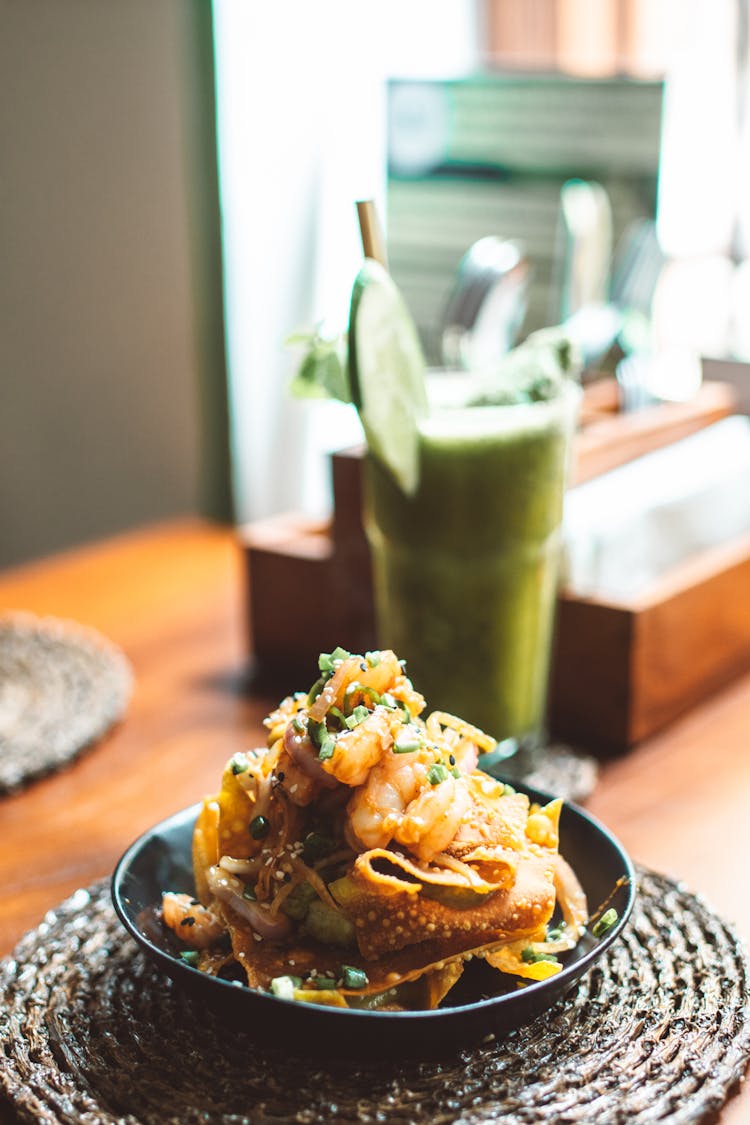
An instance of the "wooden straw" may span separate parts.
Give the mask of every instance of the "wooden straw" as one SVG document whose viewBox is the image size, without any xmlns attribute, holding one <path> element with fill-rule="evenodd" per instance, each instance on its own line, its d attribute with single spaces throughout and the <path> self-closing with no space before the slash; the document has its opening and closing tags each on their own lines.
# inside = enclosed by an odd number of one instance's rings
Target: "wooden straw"
<svg viewBox="0 0 750 1125">
<path fill-rule="evenodd" d="M 361 236 L 364 253 L 366 257 L 376 260 L 386 269 L 388 268 L 385 243 L 375 207 L 374 200 L 358 200 L 356 204 Z"/>
</svg>

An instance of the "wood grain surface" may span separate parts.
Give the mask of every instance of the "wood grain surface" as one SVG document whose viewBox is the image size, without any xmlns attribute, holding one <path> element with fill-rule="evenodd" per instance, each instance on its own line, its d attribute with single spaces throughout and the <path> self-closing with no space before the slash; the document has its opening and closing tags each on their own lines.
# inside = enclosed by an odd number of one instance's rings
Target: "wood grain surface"
<svg viewBox="0 0 750 1125">
<path fill-rule="evenodd" d="M 241 552 L 230 530 L 195 521 L 160 525 L 0 574 L 0 610 L 19 609 L 73 619 L 97 628 L 123 649 L 133 665 L 136 688 L 126 717 L 105 739 L 65 771 L 0 800 L 0 955 L 10 951 L 21 934 L 76 888 L 110 872 L 125 847 L 148 826 L 215 789 L 223 763 L 235 751 L 263 742 L 262 718 L 277 698 L 247 689 L 248 662 Z M 605 766 L 587 808 L 617 834 L 637 862 L 683 880 L 734 925 L 750 944 L 750 880 L 746 869 L 750 843 L 750 676 L 709 698 L 660 735 Z M 744 1090 L 721 1113 L 721 1125 L 750 1122 L 750 1091 Z"/>
</svg>

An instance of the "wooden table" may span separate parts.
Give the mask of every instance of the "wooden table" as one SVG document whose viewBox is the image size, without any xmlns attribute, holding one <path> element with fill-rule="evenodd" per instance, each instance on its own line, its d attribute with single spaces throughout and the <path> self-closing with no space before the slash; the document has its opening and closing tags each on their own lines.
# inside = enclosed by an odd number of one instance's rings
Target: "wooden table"
<svg viewBox="0 0 750 1125">
<path fill-rule="evenodd" d="M 246 690 L 247 652 L 241 559 L 231 531 L 195 521 L 160 525 L 0 574 L 0 610 L 17 609 L 72 618 L 97 628 L 122 647 L 135 668 L 135 690 L 127 716 L 117 729 L 65 771 L 0 800 L 0 955 L 9 952 L 20 935 L 70 892 L 109 872 L 127 844 L 151 824 L 214 790 L 224 762 L 234 752 L 263 742 L 262 718 L 275 700 Z M 619 836 L 636 861 L 681 879 L 708 900 L 750 944 L 750 814 L 750 676 L 736 682 L 666 731 L 620 760 L 606 765 L 587 807 Z M 750 1120 L 750 1088 L 746 1088 L 721 1114 L 722 1125 L 739 1125 Z"/>
</svg>

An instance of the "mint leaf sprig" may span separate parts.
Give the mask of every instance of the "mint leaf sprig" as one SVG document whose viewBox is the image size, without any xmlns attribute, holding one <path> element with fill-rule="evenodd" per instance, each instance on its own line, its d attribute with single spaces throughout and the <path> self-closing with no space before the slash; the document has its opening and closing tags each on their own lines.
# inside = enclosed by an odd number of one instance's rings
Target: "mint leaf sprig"
<svg viewBox="0 0 750 1125">
<path fill-rule="evenodd" d="M 324 320 L 307 330 L 299 330 L 290 335 L 285 342 L 290 348 L 304 348 L 304 354 L 290 386 L 291 393 L 297 398 L 326 398 L 348 403 L 353 402 L 349 372 L 347 333 L 333 330 Z"/>
</svg>

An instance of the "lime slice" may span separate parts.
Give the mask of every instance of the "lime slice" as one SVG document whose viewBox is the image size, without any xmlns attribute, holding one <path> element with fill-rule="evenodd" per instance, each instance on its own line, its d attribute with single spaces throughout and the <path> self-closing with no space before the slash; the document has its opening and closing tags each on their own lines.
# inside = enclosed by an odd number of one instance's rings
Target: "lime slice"
<svg viewBox="0 0 750 1125">
<path fill-rule="evenodd" d="M 367 258 L 354 283 L 351 300 L 349 326 L 349 363 L 353 400 L 359 412 L 370 452 L 382 462 L 405 493 L 414 494 L 419 476 L 419 447 L 418 418 L 426 412 L 425 363 L 416 327 L 401 294 L 387 271 L 376 261 Z"/>
</svg>

